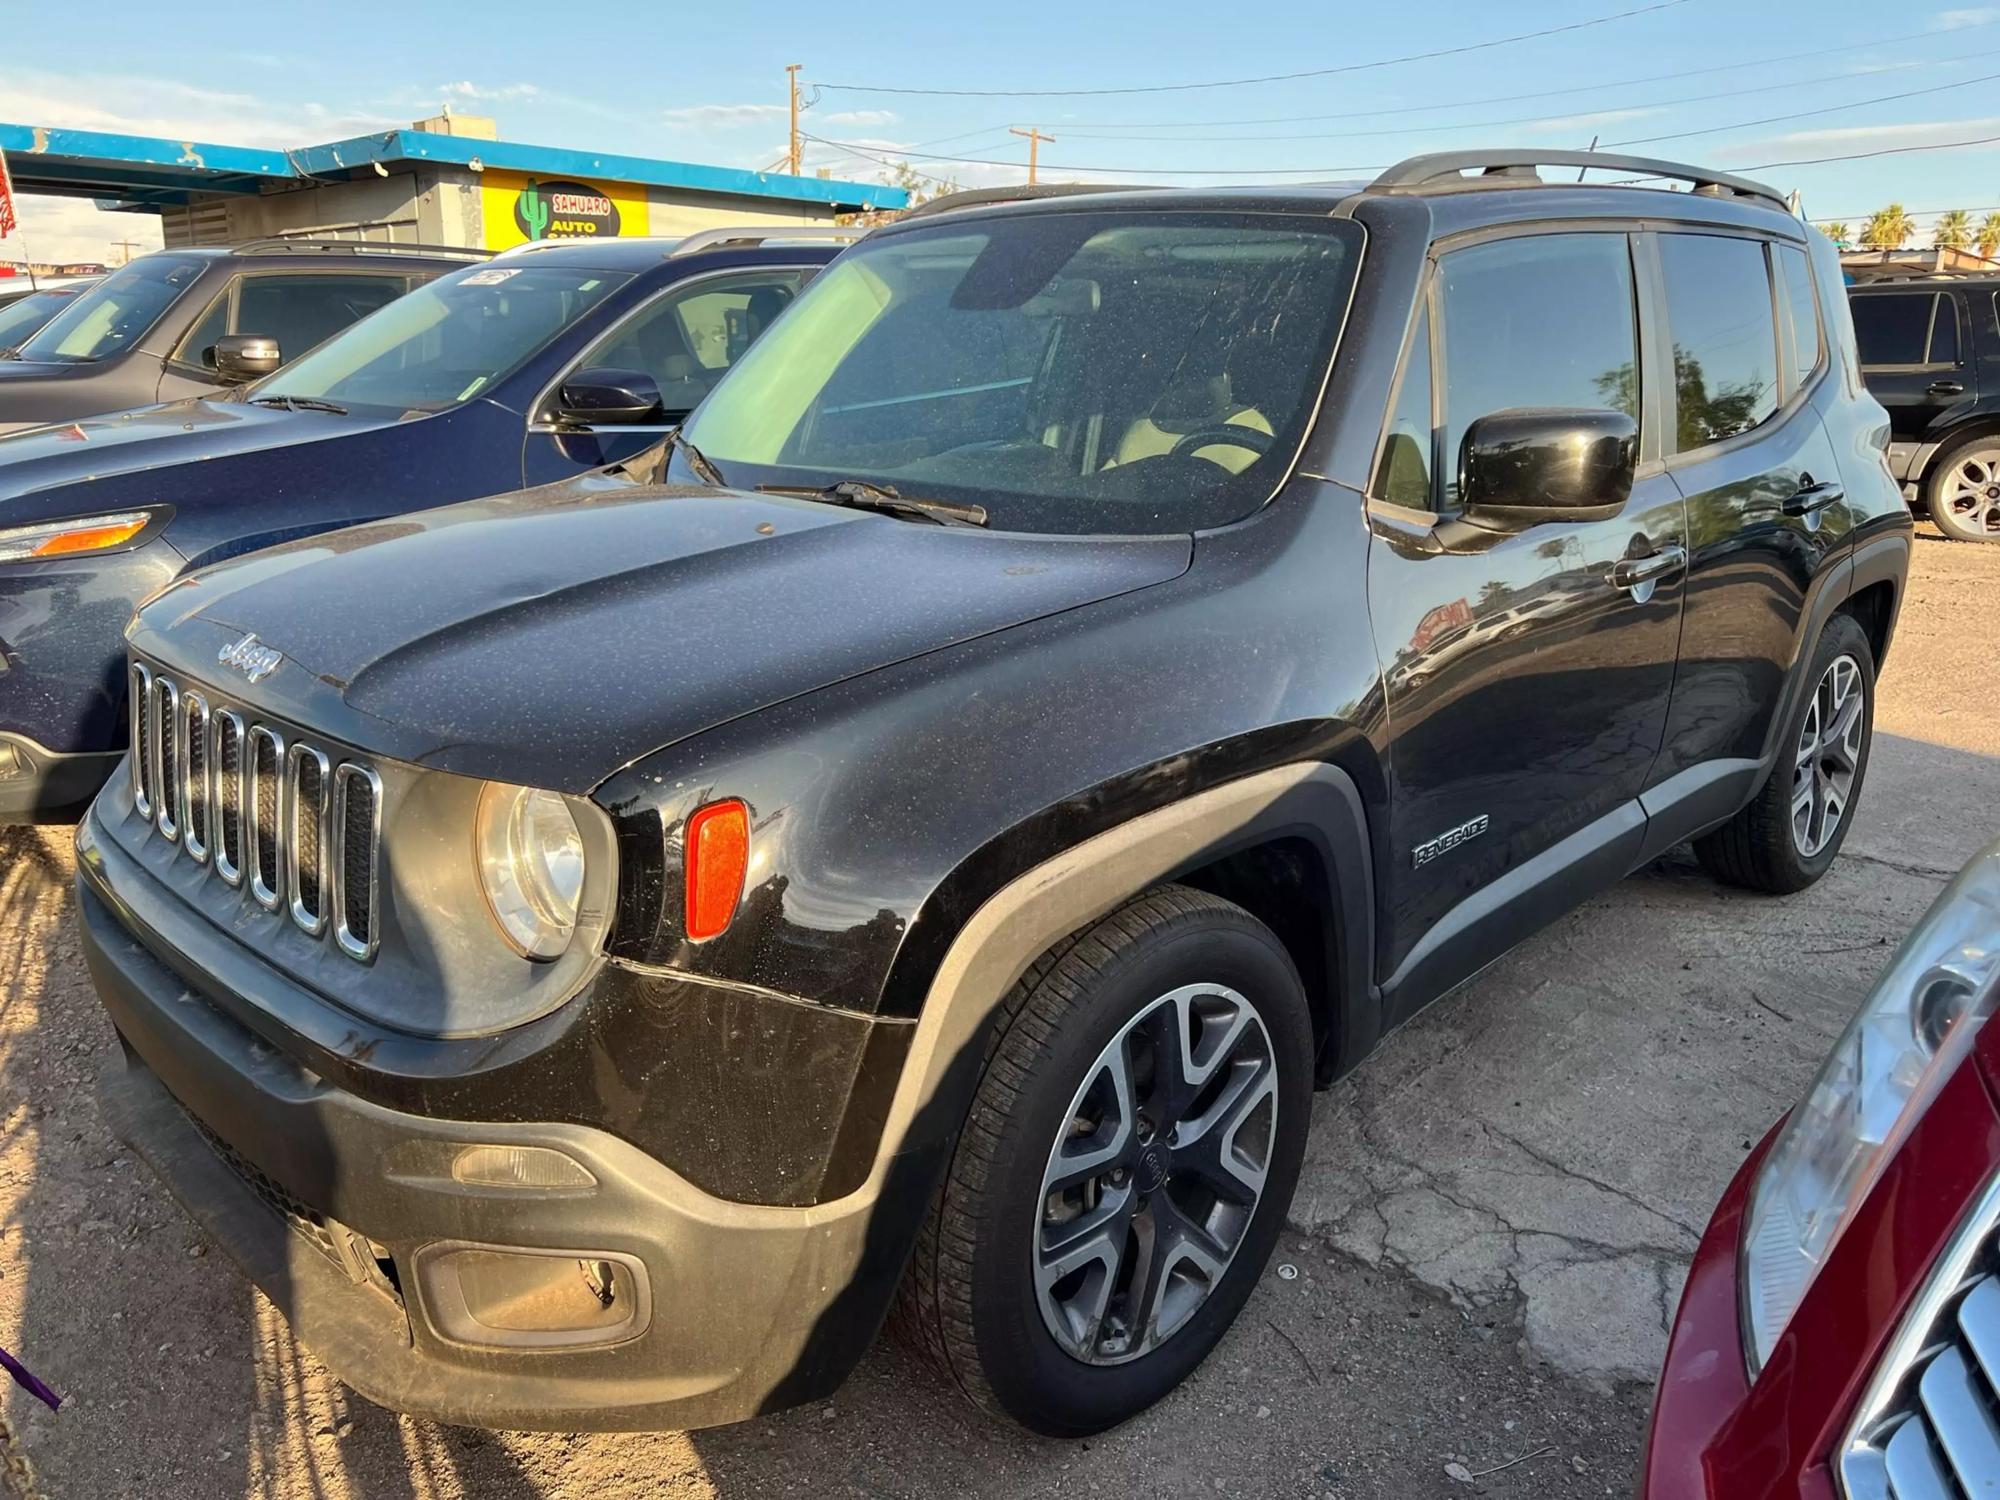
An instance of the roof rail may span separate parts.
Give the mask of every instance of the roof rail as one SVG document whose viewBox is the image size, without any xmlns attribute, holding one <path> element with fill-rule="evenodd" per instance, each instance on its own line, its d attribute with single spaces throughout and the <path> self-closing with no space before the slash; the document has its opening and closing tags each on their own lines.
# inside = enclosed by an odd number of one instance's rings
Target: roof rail
<svg viewBox="0 0 2000 1500">
<path fill-rule="evenodd" d="M 868 228 L 860 226 L 813 225 L 809 226 L 750 226 L 717 228 L 699 231 L 680 240 L 667 253 L 669 259 L 723 246 L 746 246 L 775 243 L 812 242 L 852 243 L 868 233 Z"/>
<path fill-rule="evenodd" d="M 482 248 L 401 242 L 352 240 L 332 238 L 269 236 L 248 241 L 229 247 L 230 253 L 241 255 L 277 254 L 299 251 L 327 253 L 370 254 L 420 254 L 482 259 L 490 257 L 494 252 Z"/>
<path fill-rule="evenodd" d="M 902 214 L 901 221 L 987 205 L 1027 201 L 1083 194 L 1110 193 L 1145 190 L 1140 185 L 1116 183 L 1058 183 L 993 187 L 966 190 L 940 195 Z"/>
<path fill-rule="evenodd" d="M 1430 153 L 1409 158 L 1383 171 L 1369 186 L 1370 192 L 1415 193 L 1442 187 L 1500 187 L 1542 184 L 1537 165 L 1605 169 L 1688 182 L 1693 192 L 1714 197 L 1728 196 L 1760 200 L 1789 214 L 1789 203 L 1776 189 L 1751 179 L 1671 161 L 1590 151 L 1538 149 L 1503 149 Z M 1480 177 L 1464 178 L 1466 172 L 1477 172 Z"/>
</svg>

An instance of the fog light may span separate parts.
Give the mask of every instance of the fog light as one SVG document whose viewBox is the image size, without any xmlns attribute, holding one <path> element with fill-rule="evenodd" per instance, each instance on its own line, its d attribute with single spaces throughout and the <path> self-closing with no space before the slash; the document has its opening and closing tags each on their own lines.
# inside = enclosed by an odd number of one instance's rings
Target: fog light
<svg viewBox="0 0 2000 1500">
<path fill-rule="evenodd" d="M 460 1148 L 452 1164 L 452 1176 L 457 1182 L 474 1186 L 531 1189 L 569 1189 L 594 1187 L 597 1181 L 585 1167 L 561 1152 L 545 1147 L 477 1145 Z"/>
<path fill-rule="evenodd" d="M 642 1333 L 651 1320 L 650 1289 L 643 1263 L 619 1253 L 509 1248 L 446 1242 L 422 1247 L 413 1262 L 424 1311 L 441 1337 L 463 1344 L 521 1348 L 575 1347 L 619 1342 Z"/>
</svg>

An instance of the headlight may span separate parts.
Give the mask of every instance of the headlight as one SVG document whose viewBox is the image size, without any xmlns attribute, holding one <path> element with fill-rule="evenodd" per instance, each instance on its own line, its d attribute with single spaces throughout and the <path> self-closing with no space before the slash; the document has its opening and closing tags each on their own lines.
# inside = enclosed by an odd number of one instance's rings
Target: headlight
<svg viewBox="0 0 2000 1500">
<path fill-rule="evenodd" d="M 576 925 L 584 881 L 585 861 L 583 841 L 575 820 L 562 797 L 548 791 L 490 783 L 481 792 L 476 818 L 475 848 L 488 909 L 508 942 L 525 957 L 541 960 L 557 958 L 567 948 Z"/>
<path fill-rule="evenodd" d="M 135 511 L 62 520 L 0 530 L 0 562 L 37 559 L 102 551 L 125 545 L 145 529 L 157 513 L 150 511 Z"/>
<path fill-rule="evenodd" d="M 1742 1245 L 1741 1280 L 1748 1363 L 1753 1379 L 1769 1355 L 1852 1213 L 1862 1203 L 1905 1134 L 1964 1056 L 2000 994 L 2000 842 L 1967 864 L 1904 941 L 1777 1138 L 1753 1185 Z"/>
</svg>

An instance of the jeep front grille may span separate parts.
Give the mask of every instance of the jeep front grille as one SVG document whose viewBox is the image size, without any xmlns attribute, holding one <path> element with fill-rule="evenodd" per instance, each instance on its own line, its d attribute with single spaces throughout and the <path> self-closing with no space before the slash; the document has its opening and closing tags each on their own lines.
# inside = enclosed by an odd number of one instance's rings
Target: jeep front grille
<svg viewBox="0 0 2000 1500">
<path fill-rule="evenodd" d="M 352 760 L 335 761 L 326 751 L 234 709 L 137 662 L 131 666 L 131 774 L 134 808 L 154 832 L 235 888 L 246 884 L 257 905 L 288 918 L 308 936 L 331 939 L 348 957 L 365 962 L 373 958 L 379 942 L 381 780 L 372 768 Z"/>
</svg>

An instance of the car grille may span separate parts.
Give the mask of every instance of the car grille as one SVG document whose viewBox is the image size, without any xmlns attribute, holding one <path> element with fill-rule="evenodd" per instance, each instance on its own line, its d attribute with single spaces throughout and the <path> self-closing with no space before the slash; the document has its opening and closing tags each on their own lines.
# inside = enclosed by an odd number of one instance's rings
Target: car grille
<svg viewBox="0 0 2000 1500">
<path fill-rule="evenodd" d="M 133 806 L 155 834 L 233 887 L 246 886 L 258 906 L 285 915 L 308 936 L 328 939 L 350 958 L 367 963 L 376 953 L 379 937 L 381 780 L 373 769 L 355 760 L 335 760 L 328 752 L 303 740 L 287 742 L 285 730 L 255 719 L 253 710 L 215 703 L 205 694 L 135 661 L 130 668 Z"/>
<path fill-rule="evenodd" d="M 2000 1470 L 2000 1234 L 2000 1182 L 1986 1192 L 1937 1264 L 1874 1376 L 1838 1461 L 1842 1489 L 1850 1500 L 1951 1500 L 1986 1492 Z"/>
</svg>

